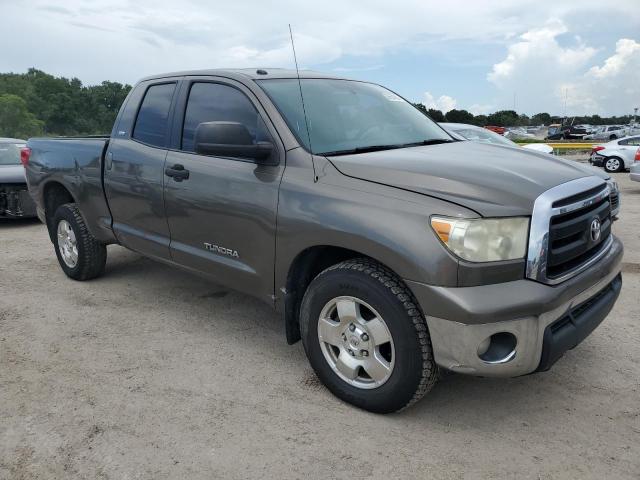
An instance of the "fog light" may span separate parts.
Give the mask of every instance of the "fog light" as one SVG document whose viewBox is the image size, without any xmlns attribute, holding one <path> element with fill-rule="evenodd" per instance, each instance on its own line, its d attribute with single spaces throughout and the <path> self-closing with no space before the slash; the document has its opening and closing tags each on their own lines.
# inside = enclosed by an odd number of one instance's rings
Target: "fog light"
<svg viewBox="0 0 640 480">
<path fill-rule="evenodd" d="M 497 364 L 505 363 L 513 359 L 516 353 L 517 339 L 512 333 L 506 332 L 499 332 L 488 337 L 479 344 L 477 350 L 478 357 L 486 363 Z"/>
</svg>

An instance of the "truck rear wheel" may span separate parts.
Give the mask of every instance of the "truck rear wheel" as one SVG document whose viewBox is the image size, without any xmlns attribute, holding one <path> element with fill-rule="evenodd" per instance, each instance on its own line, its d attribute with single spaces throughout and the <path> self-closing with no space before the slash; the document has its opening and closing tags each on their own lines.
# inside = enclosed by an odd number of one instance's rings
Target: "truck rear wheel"
<svg viewBox="0 0 640 480">
<path fill-rule="evenodd" d="M 106 246 L 96 240 L 87 228 L 78 208 L 73 204 L 63 204 L 56 210 L 53 223 L 54 233 L 54 245 L 59 264 L 67 276 L 76 280 L 88 280 L 100 276 L 104 271 L 106 260 Z"/>
<path fill-rule="evenodd" d="M 355 259 L 342 262 L 323 271 L 309 285 L 301 304 L 300 325 L 305 351 L 316 374 L 332 393 L 343 400 L 366 410 L 378 413 L 390 413 L 406 408 L 417 401 L 431 389 L 437 378 L 438 370 L 433 358 L 429 333 L 424 319 L 411 292 L 395 274 L 378 263 L 368 259 Z"/>
</svg>

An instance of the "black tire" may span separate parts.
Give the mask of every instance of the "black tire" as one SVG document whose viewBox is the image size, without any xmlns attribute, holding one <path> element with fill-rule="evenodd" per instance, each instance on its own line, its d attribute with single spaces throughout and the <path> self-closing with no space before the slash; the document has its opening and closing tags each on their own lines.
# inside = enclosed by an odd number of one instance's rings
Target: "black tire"
<svg viewBox="0 0 640 480">
<path fill-rule="evenodd" d="M 303 344 L 310 363 L 319 378 L 332 393 L 341 399 L 356 406 L 375 413 L 391 413 L 407 408 L 425 395 L 432 387 L 438 378 L 438 368 L 434 361 L 430 338 L 425 320 L 417 302 L 408 288 L 393 272 L 376 262 L 364 257 L 345 261 L 324 270 L 310 284 L 301 303 L 300 324 Z M 379 387 L 365 389 L 352 385 L 337 375 L 323 354 L 318 335 L 318 324 L 321 311 L 331 300 L 342 296 L 350 296 L 366 302 L 383 317 L 394 344 L 394 367 L 388 379 Z"/>
<path fill-rule="evenodd" d="M 609 140 L 616 140 L 618 138 L 616 134 L 612 134 L 611 136 L 610 134 Z"/>
<path fill-rule="evenodd" d="M 624 161 L 621 158 L 613 156 L 615 157 L 608 157 L 603 160 L 603 167 L 606 172 L 611 173 L 616 173 L 624 171 L 625 167 Z M 618 167 L 616 168 L 610 168 L 609 163 L 608 165 L 609 160 L 617 160 L 618 162 Z"/>
<path fill-rule="evenodd" d="M 53 234 L 55 251 L 60 265 L 65 274 L 72 279 L 81 281 L 93 279 L 103 274 L 106 262 L 106 245 L 96 240 L 87 228 L 83 218 L 75 204 L 70 203 L 59 206 L 55 213 L 53 221 Z M 75 236 L 77 248 L 77 262 L 74 266 L 70 266 L 64 261 L 59 243 L 60 240 L 57 232 L 59 224 L 62 220 L 68 222 Z"/>
</svg>

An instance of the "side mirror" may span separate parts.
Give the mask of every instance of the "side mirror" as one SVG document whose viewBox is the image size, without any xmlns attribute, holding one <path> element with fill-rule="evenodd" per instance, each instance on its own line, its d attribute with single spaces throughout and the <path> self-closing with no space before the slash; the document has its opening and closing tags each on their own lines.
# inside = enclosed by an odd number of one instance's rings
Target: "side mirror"
<svg viewBox="0 0 640 480">
<path fill-rule="evenodd" d="M 278 164 L 273 154 L 274 147 L 271 142 L 262 142 L 254 143 L 251 135 L 245 125 L 238 122 L 216 121 L 200 123 L 195 132 L 195 152 L 200 154 L 207 155 L 254 159 L 258 164 L 273 165 Z"/>
</svg>

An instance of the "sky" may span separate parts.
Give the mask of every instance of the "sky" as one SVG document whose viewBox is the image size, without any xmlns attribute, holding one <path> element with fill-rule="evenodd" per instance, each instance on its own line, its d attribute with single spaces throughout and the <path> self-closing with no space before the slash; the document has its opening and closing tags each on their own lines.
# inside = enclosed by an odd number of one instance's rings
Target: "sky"
<svg viewBox="0 0 640 480">
<path fill-rule="evenodd" d="M 408 99 L 440 110 L 466 109 L 477 115 L 510 108 L 529 115 L 540 112 L 573 115 L 598 114 L 604 116 L 629 114 L 640 105 L 640 0 L 516 0 L 487 1 L 481 0 L 359 0 L 285 1 L 129 0 L 0 0 L 0 72 L 24 72 L 32 66 L 58 76 L 75 77 L 90 85 L 106 80 L 133 84 L 141 77 L 158 73 L 192 69 L 238 67 L 294 67 L 288 27 L 291 23 L 300 67 L 383 84 Z"/>
</svg>

